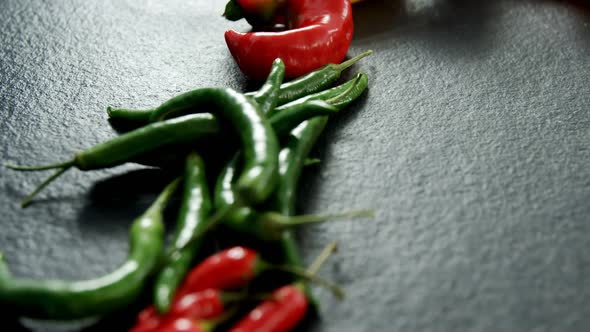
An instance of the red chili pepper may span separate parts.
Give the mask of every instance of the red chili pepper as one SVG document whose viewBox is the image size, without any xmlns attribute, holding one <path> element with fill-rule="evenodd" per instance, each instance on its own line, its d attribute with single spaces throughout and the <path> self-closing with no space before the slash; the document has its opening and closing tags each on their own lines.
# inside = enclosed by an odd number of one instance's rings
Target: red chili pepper
<svg viewBox="0 0 590 332">
<path fill-rule="evenodd" d="M 284 332 L 289 331 L 295 327 L 304 317 L 308 307 L 308 301 L 300 284 L 292 284 L 280 288 L 274 291 L 272 298 L 263 302 L 254 309 L 240 321 L 230 329 L 230 332 Z"/>
<path fill-rule="evenodd" d="M 211 332 L 214 326 L 206 321 L 197 320 L 193 320 L 188 318 L 180 317 L 181 318 L 176 318 L 169 321 L 160 328 L 159 327 L 158 332 Z"/>
<path fill-rule="evenodd" d="M 170 311 L 164 315 L 159 315 L 153 306 L 144 309 L 138 316 L 137 325 L 130 331 L 135 332 L 146 332 L 158 330 L 163 326 L 169 326 L 171 320 L 178 318 L 185 318 L 193 320 L 200 320 L 217 318 L 223 314 L 226 303 L 234 299 L 240 299 L 240 297 L 231 296 L 214 289 L 207 289 L 199 292 L 187 294 L 175 300 Z"/>
<path fill-rule="evenodd" d="M 154 306 L 149 306 L 143 310 L 138 314 L 137 321 L 136 325 L 129 332 L 149 332 L 153 331 L 161 325 L 162 319 L 157 313 Z"/>
<path fill-rule="evenodd" d="M 179 291 L 179 296 L 200 291 L 211 288 L 223 290 L 237 288 L 244 286 L 265 268 L 265 263 L 261 260 L 256 252 L 250 249 L 243 247 L 233 247 L 210 256 L 193 269 L 188 275 Z"/>
<path fill-rule="evenodd" d="M 224 300 L 223 295 L 219 290 L 212 289 L 208 289 L 200 292 L 186 294 L 177 300 L 173 305 L 168 315 L 172 317 L 183 317 L 193 319 L 210 319 L 219 317 L 223 313 L 226 301 Z"/>
<path fill-rule="evenodd" d="M 188 275 L 183 284 L 178 291 L 174 302 L 172 311 L 193 310 L 197 311 L 202 309 L 196 308 L 192 308 L 179 306 L 179 304 L 186 296 L 190 296 L 196 293 L 206 292 L 200 296 L 196 300 L 203 301 L 216 301 L 210 297 L 213 293 L 205 291 L 215 289 L 222 290 L 243 287 L 258 274 L 265 269 L 266 263 L 260 259 L 258 254 L 254 251 L 248 248 L 242 247 L 232 247 L 210 256 L 194 268 Z M 142 311 L 138 316 L 138 322 L 131 332 L 148 332 L 156 329 L 170 317 L 178 317 L 179 314 L 161 316 L 157 314 L 152 305 Z"/>
<path fill-rule="evenodd" d="M 301 76 L 329 63 L 339 63 L 344 59 L 351 43 L 353 32 L 353 23 L 351 6 L 348 0 L 332 0 L 328 1 L 308 0 L 289 0 L 287 4 L 288 26 L 289 30 L 278 32 L 262 32 L 240 33 L 233 30 L 226 31 L 225 39 L 231 53 L 243 72 L 255 79 L 264 79 L 269 72 L 273 61 L 277 58 L 281 58 L 285 64 L 286 68 L 285 76 L 291 78 Z"/>
</svg>

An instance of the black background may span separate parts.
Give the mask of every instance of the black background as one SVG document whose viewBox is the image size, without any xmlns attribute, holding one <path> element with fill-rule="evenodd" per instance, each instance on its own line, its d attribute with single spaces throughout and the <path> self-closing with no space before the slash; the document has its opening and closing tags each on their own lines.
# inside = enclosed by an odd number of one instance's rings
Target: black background
<svg viewBox="0 0 590 332">
<path fill-rule="evenodd" d="M 322 160 L 304 176 L 298 210 L 307 213 L 329 212 L 355 208 L 375 208 L 377 217 L 304 228 L 299 234 L 307 262 L 330 240 L 340 241 L 340 251 L 320 273 L 347 288 L 349 298 L 341 303 L 324 290 L 317 292 L 323 304 L 321 321 L 306 328 L 318 331 L 588 331 L 590 327 L 590 166 L 590 18 L 581 9 L 560 1 L 369 1 L 355 6 L 355 37 L 349 54 L 354 55 L 371 48 L 376 52 L 348 72 L 366 71 L 370 78 L 369 92 L 360 102 L 332 120 L 314 155 Z M 114 136 L 105 114 L 106 105 L 141 108 L 154 106 L 173 95 L 201 86 L 227 86 L 242 90 L 256 87 L 239 72 L 225 45 L 222 34 L 228 27 L 246 31 L 245 22 L 229 23 L 220 16 L 225 1 L 135 0 L 80 1 L 1 0 L 0 5 L 0 160 L 23 164 L 45 164 L 69 158 L 74 152 Z M 127 165 L 110 170 L 83 173 L 73 170 L 41 194 L 32 206 L 20 210 L 18 203 L 47 173 L 20 173 L 0 168 L 0 246 L 16 276 L 85 279 L 109 272 L 126 258 L 128 223 L 150 203 L 160 182 L 157 171 L 139 171 L 138 165 Z M 68 329 L 36 324 L 38 331 L 64 331 Z M 110 331 L 123 330 L 123 323 L 110 326 Z"/>
</svg>

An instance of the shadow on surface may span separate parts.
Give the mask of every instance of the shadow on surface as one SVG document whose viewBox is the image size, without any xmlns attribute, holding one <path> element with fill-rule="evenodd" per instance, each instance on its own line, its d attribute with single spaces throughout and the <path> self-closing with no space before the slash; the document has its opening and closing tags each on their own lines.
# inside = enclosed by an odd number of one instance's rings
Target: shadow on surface
<svg viewBox="0 0 590 332">
<path fill-rule="evenodd" d="M 496 18 L 498 1 L 444 0 L 423 0 L 419 1 L 401 0 L 382 0 L 380 1 L 369 1 L 355 5 L 355 40 L 362 42 L 365 39 L 375 38 L 391 40 L 410 39 L 422 39 L 428 47 L 450 52 L 456 56 L 471 55 L 484 51 L 490 40 L 494 38 L 489 29 L 489 25 Z"/>
<path fill-rule="evenodd" d="M 576 32 L 579 36 L 578 40 L 583 43 L 584 48 L 586 52 L 590 52 L 590 1 L 586 0 L 545 0 L 545 2 L 559 3 L 569 8 L 574 10 L 579 17 L 579 23 L 576 28 Z"/>
<path fill-rule="evenodd" d="M 117 229 L 127 227 L 151 205 L 162 189 L 176 177 L 178 173 L 164 171 L 157 169 L 142 169 L 129 172 L 106 179 L 95 184 L 90 191 L 88 202 L 79 214 L 78 219 L 82 226 L 92 233 L 93 229 L 100 233 L 104 233 L 106 229 Z M 177 207 L 178 198 L 174 197 L 169 204 L 169 207 Z M 174 211 L 170 208 L 166 211 Z"/>
</svg>

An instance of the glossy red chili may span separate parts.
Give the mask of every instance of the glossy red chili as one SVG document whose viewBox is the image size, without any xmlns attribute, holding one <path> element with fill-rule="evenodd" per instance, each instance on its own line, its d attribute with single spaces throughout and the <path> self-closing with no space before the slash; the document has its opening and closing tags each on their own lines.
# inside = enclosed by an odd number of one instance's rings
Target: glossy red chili
<svg viewBox="0 0 590 332">
<path fill-rule="evenodd" d="M 262 79 L 266 77 L 270 70 L 272 62 L 277 58 L 281 58 L 285 64 L 286 68 L 285 76 L 291 78 L 301 76 L 330 63 L 340 63 L 345 57 L 350 45 L 353 34 L 353 22 L 351 5 L 348 0 L 332 0 L 328 1 L 308 0 L 288 0 L 286 5 L 287 15 L 287 30 L 278 32 L 260 32 L 240 33 L 233 30 L 226 31 L 225 39 L 231 53 L 242 71 L 249 76 L 256 79 Z"/>
<path fill-rule="evenodd" d="M 175 317 L 183 317 L 193 319 L 211 319 L 219 317 L 224 312 L 225 304 L 221 291 L 214 289 L 207 289 L 199 292 L 187 294 L 181 297 L 174 303 L 168 316 Z"/>
<path fill-rule="evenodd" d="M 156 330 L 160 326 L 163 321 L 163 317 L 158 314 L 154 306 L 150 306 L 142 310 L 138 315 L 136 325 L 129 332 L 151 332 Z"/>
<path fill-rule="evenodd" d="M 305 316 L 309 304 L 301 285 L 297 284 L 282 287 L 274 291 L 272 298 L 263 302 L 255 308 L 246 316 L 230 329 L 230 332 L 284 332 L 292 330 Z"/>
<path fill-rule="evenodd" d="M 194 320 L 187 318 L 183 317 L 179 317 L 171 320 L 165 323 L 162 327 L 157 330 L 157 332 L 209 332 L 213 330 L 213 325 L 205 321 L 198 320 Z"/>
<path fill-rule="evenodd" d="M 224 295 L 221 291 L 213 289 L 207 289 L 199 292 L 187 294 L 176 299 L 173 304 L 170 311 L 164 315 L 159 315 L 153 306 L 146 308 L 138 315 L 137 324 L 131 331 L 134 332 L 143 332 L 158 331 L 162 328 L 167 326 L 168 329 L 172 328 L 170 321 L 179 318 L 185 318 L 193 320 L 214 319 L 222 315 L 224 311 L 226 301 L 225 297 L 230 295 Z M 229 302 L 233 297 L 229 297 Z"/>
<path fill-rule="evenodd" d="M 181 296 L 185 294 L 196 292 L 211 288 L 223 290 L 243 287 L 259 273 L 264 268 L 263 263 L 256 252 L 250 249 L 243 247 L 233 247 L 210 256 L 198 265 L 189 273 L 180 289 L 179 294 Z"/>
</svg>

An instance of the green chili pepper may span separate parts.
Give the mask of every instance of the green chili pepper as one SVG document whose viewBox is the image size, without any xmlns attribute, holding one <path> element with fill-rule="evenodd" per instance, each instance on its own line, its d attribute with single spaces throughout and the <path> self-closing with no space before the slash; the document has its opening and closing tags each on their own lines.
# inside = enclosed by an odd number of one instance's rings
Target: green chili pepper
<svg viewBox="0 0 590 332">
<path fill-rule="evenodd" d="M 293 211 L 287 211 L 279 210 L 280 214 L 271 212 L 260 213 L 249 207 L 239 207 L 230 212 L 224 219 L 224 224 L 235 230 L 251 234 L 263 240 L 276 240 L 281 237 L 283 230 L 290 228 L 287 223 L 299 224 L 323 221 L 327 218 L 312 216 L 290 217 Z M 237 167 L 239 161 L 238 157 L 234 157 L 222 171 L 215 188 L 214 200 L 216 208 L 222 210 L 236 203 L 233 185 L 235 176 L 239 173 Z M 350 84 L 346 83 L 346 89 L 339 95 L 333 96 L 325 102 L 329 103 L 333 102 L 339 106 L 333 108 L 338 110 L 343 108 L 359 97 L 367 87 L 368 79 L 366 74 L 362 73 L 352 80 Z M 282 184 L 282 192 L 275 194 L 279 196 L 276 200 L 284 201 L 286 196 L 294 201 L 294 197 L 288 196 L 290 190 L 295 191 L 295 186 L 307 155 L 308 151 L 303 151 L 299 154 L 305 153 L 298 165 L 291 160 L 282 162 L 282 167 L 279 171 L 280 175 L 288 170 L 289 174 L 284 176 L 283 182 L 290 181 L 290 185 Z M 318 136 L 327 121 L 326 115 L 309 120 L 305 123 L 312 121 L 314 131 Z M 303 140 L 309 140 L 305 147 L 311 148 L 317 138 L 307 132 Z M 303 103 L 296 103 L 293 105 L 306 105 L 320 100 L 308 100 Z M 276 113 L 271 119 L 278 117 L 283 113 Z M 289 203 L 295 205 L 290 201 L 280 205 L 285 206 Z M 293 141 L 291 134 L 288 144 Z M 305 126 L 301 124 L 296 131 Z"/>
<path fill-rule="evenodd" d="M 66 320 L 103 315 L 125 307 L 134 301 L 141 291 L 147 278 L 157 266 L 161 258 L 164 240 L 163 209 L 180 181 L 176 180 L 167 186 L 145 213 L 133 222 L 130 232 L 130 246 L 129 255 L 125 263 L 115 271 L 100 278 L 83 281 L 39 280 L 19 279 L 11 276 L 5 263 L 0 254 L 0 303 L 4 303 L 8 309 L 19 315 L 32 318 Z"/>
<path fill-rule="evenodd" d="M 144 125 L 149 123 L 151 116 L 155 109 L 126 109 L 114 108 L 109 106 L 107 109 L 107 113 L 109 120 L 114 121 L 122 121 L 128 123 L 140 125 Z"/>
<path fill-rule="evenodd" d="M 347 93 L 350 93 L 352 89 L 357 89 L 362 93 L 368 83 L 368 76 L 364 73 L 359 73 L 350 80 L 338 86 L 326 90 L 311 94 L 275 108 L 268 113 L 268 117 L 271 117 L 286 110 L 293 108 L 300 104 L 306 103 L 312 100 L 322 100 L 326 101 L 330 99 L 337 98 L 343 99 L 340 103 L 334 103 L 330 102 L 331 105 L 341 108 L 345 107 L 347 103 L 343 101 L 346 100 Z M 347 102 L 350 103 L 352 99 Z"/>
<path fill-rule="evenodd" d="M 230 123 L 240 139 L 245 162 L 245 166 L 237 185 L 237 189 L 245 203 L 252 204 L 263 202 L 272 192 L 276 182 L 278 163 L 277 157 L 279 146 L 276 136 L 270 124 L 261 112 L 257 104 L 249 101 L 247 97 L 231 89 L 217 88 L 202 88 L 185 93 L 171 99 L 159 106 L 151 116 L 151 120 L 155 122 L 189 112 L 199 107 L 206 109 Z"/>
<path fill-rule="evenodd" d="M 285 65 L 281 59 L 275 59 L 272 65 L 271 70 L 266 81 L 258 91 L 254 94 L 252 96 L 259 105 L 262 113 L 266 114 L 277 106 L 279 94 L 279 90 L 285 74 Z"/>
<path fill-rule="evenodd" d="M 290 216 L 295 214 L 295 204 L 297 189 L 297 184 L 304 166 L 305 161 L 316 142 L 323 131 L 328 121 L 328 116 L 323 116 L 305 121 L 292 132 L 281 151 L 279 155 L 279 163 L 280 167 L 279 176 L 279 183 L 273 197 L 271 207 L 275 210 L 286 216 Z M 287 231 L 282 234 L 282 238 L 281 242 L 285 263 L 297 266 L 301 266 L 302 262 L 296 250 L 294 235 L 292 231 Z"/>
<path fill-rule="evenodd" d="M 338 79 L 343 71 L 351 66 L 363 58 L 373 53 L 374 51 L 370 50 L 339 64 L 328 64 L 321 68 L 308 74 L 281 85 L 278 100 L 278 105 L 282 105 L 310 94 L 324 90 Z"/>
<path fill-rule="evenodd" d="M 304 103 L 294 105 L 280 113 L 276 113 L 269 119 L 273 128 L 276 130 L 277 134 L 285 135 L 304 121 L 312 117 L 333 114 L 338 112 L 338 108 L 322 100 L 310 100 Z"/>
<path fill-rule="evenodd" d="M 277 105 L 282 105 L 311 94 L 317 93 L 325 89 L 336 81 L 340 76 L 343 71 L 364 57 L 370 55 L 373 51 L 369 50 L 355 57 L 340 64 L 329 64 L 315 71 L 296 79 L 281 85 L 277 101 Z M 152 115 L 155 111 L 155 109 L 136 110 L 132 109 L 120 109 L 108 107 L 107 112 L 110 119 L 117 121 L 127 122 L 139 124 L 144 124 L 149 123 Z M 246 93 L 246 96 L 253 97 L 265 89 L 257 90 L 259 91 Z M 278 77 L 273 75 L 273 69 L 276 74 L 276 69 L 273 62 L 273 68 L 269 77 Z M 270 80 L 268 78 L 265 84 L 266 86 Z"/>
<path fill-rule="evenodd" d="M 177 219 L 176 230 L 173 242 L 173 248 L 183 248 L 175 252 L 158 274 L 155 285 L 154 302 L 156 309 L 161 313 L 166 313 L 169 309 L 177 288 L 184 278 L 197 252 L 202 244 L 202 239 L 192 242 L 190 246 L 183 247 L 188 240 L 205 228 L 211 209 L 211 200 L 209 195 L 203 160 L 195 153 L 190 153 L 186 159 L 184 174 L 184 190 L 181 208 Z"/>
<path fill-rule="evenodd" d="M 132 160 L 141 155 L 157 148 L 173 144 L 191 142 L 200 137 L 219 132 L 219 127 L 214 117 L 209 114 L 194 114 L 149 125 L 119 136 L 78 153 L 71 160 L 55 164 L 37 167 L 28 167 L 4 165 L 9 168 L 22 171 L 32 171 L 58 169 L 56 173 L 48 178 L 23 200 L 22 206 L 28 205 L 34 196 L 50 183 L 70 168 L 75 167 L 81 170 L 92 170 L 116 166 Z"/>
<path fill-rule="evenodd" d="M 26 206 L 31 202 L 32 198 L 50 183 L 70 168 L 75 167 L 81 170 L 92 170 L 116 166 L 128 162 L 142 161 L 147 164 L 150 160 L 145 158 L 155 151 L 172 146 L 180 145 L 180 150 L 173 150 L 184 157 L 187 150 L 181 150 L 184 146 L 206 136 L 220 134 L 220 126 L 215 118 L 209 114 L 193 114 L 181 117 L 154 123 L 119 136 L 78 153 L 72 160 L 46 166 L 34 167 L 15 166 L 6 164 L 5 166 L 12 169 L 22 171 L 32 171 L 58 169 L 56 173 L 43 182 L 29 195 L 23 200 L 22 205 Z M 330 114 L 334 112 L 333 106 L 314 102 L 310 108 L 298 104 L 284 111 L 290 116 L 284 116 L 270 122 L 271 126 L 279 128 L 278 135 L 284 135 L 300 122 L 315 116 Z"/>
<path fill-rule="evenodd" d="M 371 216 L 374 212 L 363 210 L 343 213 L 324 215 L 304 215 L 298 216 L 284 215 L 278 212 L 259 212 L 252 208 L 247 206 L 238 206 L 229 212 L 222 221 L 224 225 L 241 234 L 247 234 L 263 241 L 271 242 L 281 240 L 284 231 L 301 225 L 319 223 L 330 220 L 341 219 L 347 219 L 357 217 Z M 214 195 L 214 203 L 217 210 L 224 210 L 236 204 L 237 198 L 234 192 L 234 185 L 236 180 L 236 176 L 240 174 L 238 165 L 240 160 L 237 154 L 225 167 L 218 178 Z"/>
<path fill-rule="evenodd" d="M 279 155 L 279 181 L 271 203 L 273 210 L 277 211 L 286 216 L 291 216 L 295 214 L 295 203 L 298 183 L 303 169 L 304 168 L 310 152 L 324 129 L 328 121 L 328 116 L 322 116 L 308 120 L 303 123 L 292 131 Z M 298 267 L 302 266 L 303 262 L 297 248 L 295 237 L 292 229 L 287 229 L 282 232 L 280 242 L 283 259 L 282 263 Z M 357 79 L 358 86 L 352 88 L 346 96 L 336 97 L 335 102 L 340 107 L 345 107 L 362 93 L 366 88 L 368 84 L 368 76 L 362 73 Z M 307 293 L 311 295 L 310 289 L 307 289 Z"/>
</svg>

